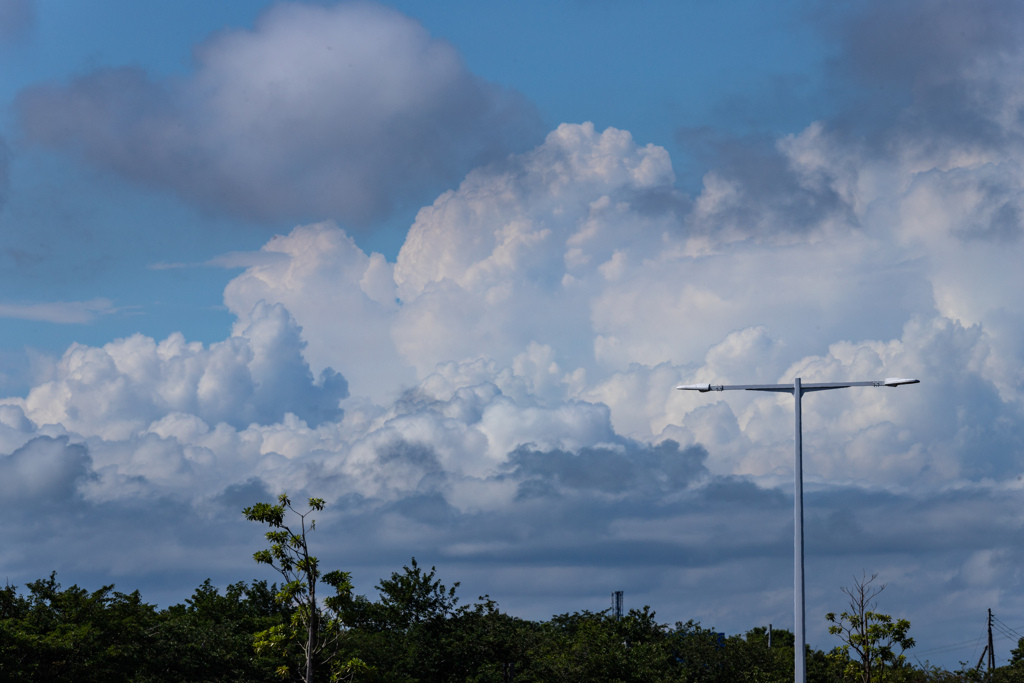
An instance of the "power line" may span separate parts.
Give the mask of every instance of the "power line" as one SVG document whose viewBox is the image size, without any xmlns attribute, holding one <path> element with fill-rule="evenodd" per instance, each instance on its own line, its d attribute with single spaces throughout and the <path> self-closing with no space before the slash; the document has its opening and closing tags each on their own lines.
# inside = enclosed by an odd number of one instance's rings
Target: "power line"
<svg viewBox="0 0 1024 683">
<path fill-rule="evenodd" d="M 992 624 L 992 628 L 994 629 L 1003 635 L 1008 636 L 1013 636 L 1009 629 L 1008 630 L 1005 626 L 1001 626 L 998 622 L 996 622 L 993 617 Z"/>
<path fill-rule="evenodd" d="M 1009 632 L 1005 629 L 994 622 L 993 624 L 993 628 L 1000 633 L 1002 638 L 1007 639 L 1014 640 L 1018 640 L 1019 636 L 1014 635 Z"/>
<path fill-rule="evenodd" d="M 1014 628 L 1009 626 L 993 615 L 993 619 L 994 623 L 1001 625 L 1005 629 L 1010 632 L 1014 634 L 1019 638 L 1024 638 L 1024 634 L 1022 634 Z M 1024 625 L 1018 628 L 1024 629 Z"/>
<path fill-rule="evenodd" d="M 995 630 L 1000 634 L 1002 639 L 1018 640 L 1024 636 L 1003 624 L 994 617 L 992 625 Z"/>
<path fill-rule="evenodd" d="M 954 651 L 960 649 L 965 649 L 973 646 L 972 655 L 967 659 L 971 660 L 976 653 L 978 647 L 985 636 L 983 635 L 975 639 L 935 647 L 914 652 L 913 655 L 919 666 L 924 667 L 920 657 L 927 654 L 941 654 Z"/>
<path fill-rule="evenodd" d="M 951 644 L 938 646 L 923 650 L 917 650 L 915 654 L 919 655 L 938 652 L 941 651 L 949 651 L 957 649 L 963 649 L 972 646 L 976 649 L 984 636 L 980 636 L 976 639 L 974 639 Z"/>
</svg>

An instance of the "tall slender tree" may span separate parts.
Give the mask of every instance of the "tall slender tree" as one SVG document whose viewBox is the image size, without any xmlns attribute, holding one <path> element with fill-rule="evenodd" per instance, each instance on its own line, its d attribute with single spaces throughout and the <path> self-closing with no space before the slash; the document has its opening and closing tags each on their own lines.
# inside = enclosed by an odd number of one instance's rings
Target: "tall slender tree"
<svg viewBox="0 0 1024 683">
<path fill-rule="evenodd" d="M 334 657 L 337 643 L 343 632 L 343 625 L 339 616 L 341 607 L 351 599 L 352 588 L 349 573 L 336 570 L 321 575 L 318 558 L 310 554 L 306 534 L 315 530 L 316 521 L 309 515 L 323 510 L 326 502 L 320 498 L 309 498 L 306 512 L 300 512 L 294 508 L 287 494 L 283 493 L 278 496 L 278 504 L 258 503 L 243 510 L 246 519 L 268 525 L 270 529 L 265 535 L 271 547 L 253 553 L 256 562 L 270 565 L 284 577 L 285 582 L 276 596 L 281 603 L 291 605 L 294 609 L 290 625 L 274 627 L 257 635 L 256 648 L 279 646 L 291 637 L 298 640 L 305 660 L 303 681 L 313 683 L 318 660 L 328 661 Z M 318 581 L 335 588 L 335 594 L 319 603 L 317 597 Z M 360 661 L 347 662 L 347 667 L 358 666 Z M 288 512 L 296 521 L 289 525 L 287 520 Z"/>
</svg>

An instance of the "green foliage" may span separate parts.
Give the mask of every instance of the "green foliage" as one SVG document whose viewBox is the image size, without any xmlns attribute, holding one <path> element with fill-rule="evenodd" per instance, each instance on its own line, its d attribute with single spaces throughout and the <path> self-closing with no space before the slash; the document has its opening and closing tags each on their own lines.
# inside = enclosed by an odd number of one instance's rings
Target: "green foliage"
<svg viewBox="0 0 1024 683">
<path fill-rule="evenodd" d="M 503 683 L 514 680 L 524 680 L 523 675 L 531 671 L 540 641 L 540 628 L 538 624 L 502 613 L 495 602 L 488 596 L 481 596 L 473 608 L 460 612 L 448 638 L 449 646 L 453 652 L 452 656 L 465 662 L 465 680 L 471 683 Z"/>
<path fill-rule="evenodd" d="M 991 679 L 992 683 L 1024 683 L 1024 663 L 1017 662 L 1008 666 L 998 668 L 994 671 Z"/>
<path fill-rule="evenodd" d="M 389 579 L 382 579 L 377 586 L 380 596 L 379 602 L 371 602 L 362 596 L 352 600 L 342 608 L 344 621 L 350 628 L 351 646 L 362 660 L 380 673 L 387 681 L 441 681 L 455 671 L 466 671 L 474 665 L 467 658 L 473 649 L 460 636 L 459 626 L 472 610 L 458 605 L 459 600 L 455 595 L 458 583 L 448 588 L 436 576 L 436 567 L 425 572 L 413 557 L 409 566 L 404 566 L 402 572 L 393 572 Z"/>
<path fill-rule="evenodd" d="M 678 680 L 672 676 L 678 668 L 673 660 L 664 626 L 656 622 L 655 613 L 645 606 L 642 610 L 631 610 L 619 620 L 607 612 L 593 613 L 588 611 L 554 616 L 545 626 L 538 664 L 543 680 L 580 682 L 599 680 L 619 682 L 663 681 Z"/>
<path fill-rule="evenodd" d="M 769 649 L 766 629 L 760 626 L 740 635 L 725 636 L 692 620 L 669 627 L 658 622 L 652 609 L 631 610 L 622 618 L 586 611 L 557 615 L 546 621 L 530 621 L 507 615 L 488 595 L 467 606 L 457 596 L 458 583 L 446 587 L 434 567 L 426 570 L 415 561 L 378 582 L 379 598 L 353 597 L 346 578 L 321 607 L 327 613 L 316 636 L 335 639 L 319 662 L 318 680 L 359 683 L 788 683 L 793 677 L 793 635 L 776 629 Z M 9 585 L 0 590 L 0 681 L 62 681 L 268 683 L 287 677 L 305 677 L 301 604 L 281 596 L 310 595 L 303 588 L 287 589 L 261 581 L 233 583 L 222 591 L 207 580 L 183 603 L 159 610 L 143 602 L 138 593 L 124 594 L 107 585 L 92 593 L 76 586 L 64 590 L 54 576 L 27 584 L 24 593 Z M 1024 683 L 1024 641 L 1013 651 L 1010 664 L 987 674 L 965 665 L 956 672 L 926 665 L 914 667 L 897 656 L 910 627 L 867 608 L 877 592 L 866 579 L 864 622 L 882 630 L 866 630 L 873 654 L 870 682 L 947 683 L 959 682 Z M 847 643 L 829 653 L 807 650 L 807 683 L 845 683 L 865 680 L 857 649 Z M 853 637 L 861 612 L 852 610 L 832 618 L 832 625 L 854 628 L 839 634 Z M 283 511 L 277 521 L 288 522 Z"/>
<path fill-rule="evenodd" d="M 27 583 L 28 596 L 19 595 L 13 586 L 6 586 L 0 598 L 0 679 L 13 681 L 128 681 L 146 658 L 150 639 L 146 636 L 156 620 L 153 606 L 142 603 L 139 593 L 125 594 L 114 591 L 111 584 L 91 593 L 75 585 L 63 590 L 52 572 L 50 578 Z"/>
<path fill-rule="evenodd" d="M 146 675 L 136 679 L 142 681 L 266 681 L 277 680 L 275 669 L 284 663 L 267 657 L 256 658 L 253 651 L 254 633 L 273 628 L 290 620 L 290 610 L 275 599 L 277 586 L 268 586 L 265 581 L 254 581 L 250 586 L 242 582 L 229 585 L 222 595 L 207 579 L 184 604 L 175 605 L 160 613 L 153 634 L 154 644 Z"/>
<path fill-rule="evenodd" d="M 744 681 L 755 683 L 767 683 L 786 682 L 793 680 L 794 670 L 794 637 L 791 632 L 777 629 L 772 632 L 772 647 L 768 646 L 767 628 L 758 627 L 747 632 L 744 636 L 736 635 L 728 637 L 691 620 L 685 623 L 676 623 L 675 628 L 669 635 L 675 657 L 683 669 L 683 681 L 698 683 L 722 683 Z M 808 670 L 808 682 L 815 683 L 829 681 L 827 677 L 822 678 L 810 664 Z"/>
<path fill-rule="evenodd" d="M 388 628 L 404 631 L 415 625 L 422 624 L 438 623 L 462 613 L 457 607 L 459 600 L 455 594 L 460 583 L 456 582 L 450 589 L 445 586 L 436 578 L 436 566 L 427 572 L 420 568 L 415 558 L 411 558 L 411 566 L 403 566 L 403 573 L 393 572 L 389 579 L 382 579 L 377 586 L 380 596 L 380 617 Z"/>
<path fill-rule="evenodd" d="M 185 603 L 159 611 L 142 601 L 138 593 L 122 594 L 109 585 L 91 593 L 74 586 L 63 590 L 52 573 L 50 578 L 29 583 L 27 595 L 22 595 L 11 585 L 0 591 L 0 681 L 131 681 L 142 683 L 161 681 L 249 681 L 253 682 L 277 680 L 271 668 L 257 660 L 252 653 L 253 632 L 288 619 L 288 612 L 273 599 L 276 589 L 261 582 L 232 584 L 222 596 L 207 579 Z"/>
</svg>

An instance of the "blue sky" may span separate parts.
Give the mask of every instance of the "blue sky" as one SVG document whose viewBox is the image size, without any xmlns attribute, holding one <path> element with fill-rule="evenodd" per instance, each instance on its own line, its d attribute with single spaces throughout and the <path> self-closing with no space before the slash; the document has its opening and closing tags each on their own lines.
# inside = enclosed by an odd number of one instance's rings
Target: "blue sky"
<svg viewBox="0 0 1024 683">
<path fill-rule="evenodd" d="M 1022 609 L 1020 566 L 1024 417 L 1024 310 L 1019 299 L 1024 173 L 1020 86 L 1022 10 L 1013 2 L 641 2 L 475 3 L 57 2 L 0 0 L 2 189 L 0 199 L 0 492 L 11 523 L 0 540 L 0 566 L 17 583 L 57 570 L 66 582 L 115 582 L 163 602 L 179 600 L 208 576 L 221 583 L 260 574 L 248 559 L 260 536 L 240 520 L 240 508 L 283 490 L 330 501 L 319 530 L 325 560 L 352 571 L 362 592 L 411 556 L 525 617 L 605 607 L 611 590 L 625 590 L 627 605 L 652 604 L 666 622 L 692 618 L 730 633 L 763 624 L 791 625 L 792 407 L 779 396 L 681 395 L 680 382 L 836 381 L 919 375 L 921 386 L 814 394 L 805 401 L 809 638 L 816 647 L 832 646 L 822 615 L 842 607 L 840 588 L 865 569 L 888 582 L 882 608 L 912 621 L 922 658 L 949 664 L 977 653 L 933 649 L 980 635 L 987 606 L 1011 626 Z"/>
<path fill-rule="evenodd" d="M 471 73 L 526 95 L 543 123 L 535 132 L 539 135 L 562 122 L 592 121 L 600 129 L 614 125 L 671 151 L 682 183 L 697 189 L 703 165 L 678 140 L 680 129 L 709 126 L 731 133 L 782 133 L 795 131 L 828 109 L 821 74 L 826 45 L 803 21 L 808 10 L 796 3 L 765 6 L 761 3 L 645 3 L 635 8 L 619 3 L 414 3 L 393 6 L 420 21 L 433 36 L 453 43 Z M 206 342 L 221 338 L 231 318 L 216 310 L 227 273 L 160 273 L 144 267 L 163 261 L 200 262 L 226 251 L 256 249 L 271 235 L 293 227 L 286 219 L 255 224 L 230 215 L 205 213 L 151 188 L 24 146 L 8 109 L 8 144 L 13 147 L 10 200 L 2 220 L 10 234 L 7 252 L 23 255 L 4 279 L 9 302 L 106 299 L 118 310 L 67 336 L 49 326 L 13 321 L 3 349 L 11 353 L 27 346 L 60 353 L 71 339 L 91 343 L 139 330 L 161 336 L 178 329 Z M 63 81 L 103 68 L 140 67 L 156 78 L 188 78 L 194 71 L 194 48 L 219 30 L 249 28 L 268 3 L 226 2 L 209 7 L 202 3 L 101 3 L 85 6 L 40 2 L 19 4 L 31 7 L 31 20 L 9 39 L 2 55 L 11 65 L 0 85 L 9 102 L 25 87 Z M 387 217 L 353 232 L 359 244 L 394 258 L 418 207 L 458 178 L 452 177 L 395 205 Z M 771 111 L 761 111 L 765 99 L 773 103 Z"/>
</svg>

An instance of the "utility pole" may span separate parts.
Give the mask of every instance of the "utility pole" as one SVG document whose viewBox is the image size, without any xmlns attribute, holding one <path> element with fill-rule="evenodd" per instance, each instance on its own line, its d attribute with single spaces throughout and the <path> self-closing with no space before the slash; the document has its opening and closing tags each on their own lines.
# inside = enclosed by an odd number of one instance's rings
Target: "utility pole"
<svg viewBox="0 0 1024 683">
<path fill-rule="evenodd" d="M 993 620 L 991 607 L 988 610 L 988 674 L 990 679 L 995 667 L 995 662 L 993 644 L 993 639 L 992 626 Z"/>
<path fill-rule="evenodd" d="M 623 615 L 623 591 L 613 591 L 611 595 L 612 611 L 612 615 L 616 620 L 620 620 Z"/>
</svg>

